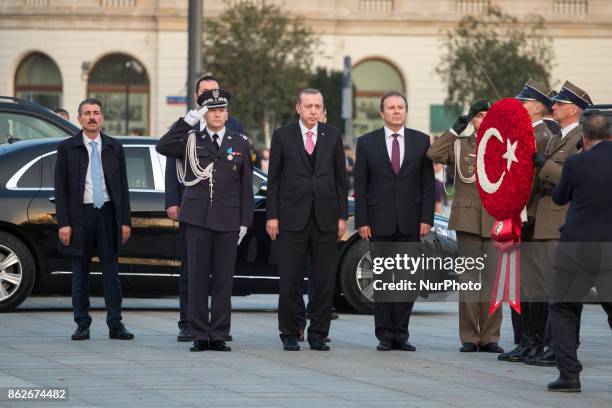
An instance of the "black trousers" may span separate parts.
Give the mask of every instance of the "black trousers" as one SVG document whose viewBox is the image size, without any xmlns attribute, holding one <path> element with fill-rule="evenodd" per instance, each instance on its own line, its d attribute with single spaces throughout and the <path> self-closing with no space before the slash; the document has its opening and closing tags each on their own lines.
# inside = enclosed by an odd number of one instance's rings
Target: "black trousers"
<svg viewBox="0 0 612 408">
<path fill-rule="evenodd" d="M 181 262 L 179 282 L 179 310 L 180 310 L 178 326 L 181 330 L 188 328 L 188 275 L 188 262 L 187 253 L 186 230 L 185 225 L 179 222 L 179 233 L 181 257 Z"/>
<path fill-rule="evenodd" d="M 82 250 L 82 256 L 73 256 L 72 261 L 72 302 L 74 314 L 74 321 L 80 326 L 89 327 L 92 320 L 89 313 L 90 309 L 89 286 L 92 255 L 97 254 L 100 260 L 102 271 L 105 303 L 107 311 L 106 323 L 110 328 L 122 321 L 121 313 L 122 294 L 118 271 L 118 265 L 115 241 L 117 239 L 113 206 L 111 202 L 107 202 L 101 209 L 96 209 L 91 206 L 85 206 L 84 210 Z"/>
<path fill-rule="evenodd" d="M 337 231 L 321 231 L 318 226 L 313 212 L 304 229 L 298 232 L 281 230 L 278 237 L 280 254 L 279 259 L 280 286 L 278 311 L 279 329 L 281 341 L 290 336 L 299 336 L 301 326 L 299 317 L 304 309 L 302 289 L 307 261 L 309 268 L 309 285 L 312 291 L 310 314 L 310 323 L 307 337 L 309 342 L 313 342 L 328 336 L 331 322 L 331 313 L 335 288 L 338 255 L 337 248 Z M 282 220 L 280 225 L 282 229 Z"/>
<path fill-rule="evenodd" d="M 609 300 L 612 296 L 612 255 L 610 251 L 610 245 L 600 245 L 588 243 L 577 244 L 573 243 L 560 243 L 557 252 L 555 264 L 555 272 L 552 299 L 550 306 L 550 320 L 558 370 L 563 378 L 578 378 L 582 370 L 582 366 L 577 357 L 577 350 L 580 343 L 580 323 L 583 304 L 580 300 L 586 296 L 592 287 L 596 287 L 598 295 L 602 301 L 602 305 L 608 314 L 608 322 L 611 321 Z"/>
<path fill-rule="evenodd" d="M 231 318 L 231 298 L 237 249 L 238 231 L 220 232 L 188 224 L 185 224 L 187 247 L 188 289 L 188 296 L 187 317 L 189 330 L 194 339 L 203 341 L 208 340 L 212 341 L 223 340 L 223 337 L 229 334 Z M 210 316 L 208 301 L 209 293 L 211 297 Z"/>
<path fill-rule="evenodd" d="M 375 334 L 379 341 L 407 341 L 409 337 L 408 327 L 412 309 L 417 296 L 416 292 L 413 300 L 405 302 L 393 302 L 375 301 L 374 306 Z M 418 234 L 403 234 L 397 229 L 393 235 L 385 236 L 372 236 L 370 243 L 418 242 L 420 238 Z M 371 245 L 370 248 L 372 258 L 388 256 L 385 249 L 379 253 L 380 249 L 378 245 Z"/>
</svg>

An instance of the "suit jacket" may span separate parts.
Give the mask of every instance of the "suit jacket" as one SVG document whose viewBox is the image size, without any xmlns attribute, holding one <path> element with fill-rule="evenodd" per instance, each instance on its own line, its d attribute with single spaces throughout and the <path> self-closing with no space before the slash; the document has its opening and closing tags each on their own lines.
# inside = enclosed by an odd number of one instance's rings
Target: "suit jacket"
<svg viewBox="0 0 612 408">
<path fill-rule="evenodd" d="M 217 153 L 209 136 L 205 132 L 196 136 L 196 149 L 200 167 L 205 168 L 214 161 L 212 201 L 209 180 L 202 181 L 192 186 L 186 186 L 184 192 L 178 221 L 216 231 L 238 231 L 241 226 L 250 227 L 253 211 L 252 170 L 249 157 L 249 144 L 245 136 L 226 128 L 222 143 Z M 194 133 L 192 127 L 180 118 L 158 142 L 156 149 L 160 154 L 177 159 L 184 159 L 186 143 L 190 133 Z M 192 181 L 195 177 L 189 165 L 187 165 L 186 180 Z M 230 150 L 236 154 L 231 155 Z"/>
<path fill-rule="evenodd" d="M 576 144 L 583 134 L 579 125 L 571 131 L 563 138 L 561 138 L 561 133 L 554 135 L 549 142 L 545 152 L 548 159 L 543 167 L 539 171 L 536 183 L 540 184 L 542 190 L 542 194 L 538 201 L 537 206 L 533 239 L 554 240 L 558 240 L 560 236 L 559 228 L 564 223 L 568 206 L 555 204 L 552 199 L 551 194 L 556 184 L 559 182 L 564 164 L 569 157 L 575 155 L 578 151 Z"/>
<path fill-rule="evenodd" d="M 560 241 L 567 242 L 612 242 L 612 187 L 612 141 L 602 141 L 594 146 L 589 150 L 569 158 L 564 165 L 562 175 L 553 192 L 552 199 L 558 205 L 564 205 L 570 203 L 565 222 L 561 229 Z"/>
<path fill-rule="evenodd" d="M 449 229 L 465 232 L 488 238 L 492 227 L 495 221 L 482 205 L 475 179 L 476 163 L 476 134 L 459 138 L 449 131 L 447 131 L 436 140 L 427 151 L 427 157 L 434 162 L 449 165 L 455 166 L 455 194 L 453 199 L 449 223 Z M 459 143 L 459 158 L 455 158 L 455 143 Z M 473 182 L 466 182 L 461 179 L 459 172 L 467 179 L 475 178 Z"/>
<path fill-rule="evenodd" d="M 393 235 L 398 227 L 402 234 L 419 234 L 420 223 L 433 225 L 434 211 L 434 177 L 433 164 L 426 154 L 430 144 L 429 136 L 413 129 L 405 128 L 404 133 L 405 152 L 398 176 L 394 173 L 386 146 L 384 129 L 380 128 L 359 138 L 357 145 L 354 175 L 355 179 L 355 227 L 370 226 L 373 235 L 382 236 Z"/>
<path fill-rule="evenodd" d="M 340 131 L 324 123 L 319 123 L 315 151 L 316 157 L 314 170 L 311 165 L 305 149 L 299 123 L 295 122 L 275 130 L 272 137 L 269 163 L 267 193 L 267 219 L 279 219 L 280 230 L 299 231 L 305 227 L 313 207 L 318 226 L 323 231 L 336 231 L 338 227 L 338 219 L 348 219 L 348 199 L 347 195 L 345 158 Z"/>
<path fill-rule="evenodd" d="M 60 143 L 57 150 L 57 158 L 54 175 L 55 199 L 56 213 L 59 227 L 72 226 L 72 234 L 69 247 L 59 243 L 60 252 L 78 256 L 82 255 L 83 223 L 84 219 L 83 198 L 85 187 L 85 181 L 89 160 L 89 155 L 86 147 L 83 142 L 83 135 L 82 131 L 76 135 L 65 140 Z M 117 253 L 121 240 L 121 225 L 131 225 L 131 214 L 125 157 L 122 144 L 114 138 L 101 133 L 102 150 L 101 154 L 102 164 L 106 188 L 114 209 L 116 232 L 115 249 Z"/>
<path fill-rule="evenodd" d="M 180 206 L 184 192 L 184 188 L 183 184 L 179 182 L 176 172 L 176 158 L 168 157 L 166 161 L 165 178 L 165 207 L 166 209 L 173 206 Z M 242 123 L 233 117 L 229 117 L 226 124 L 226 128 L 236 133 L 245 135 L 246 134 Z M 201 135 L 199 122 L 193 129 L 195 132 Z"/>
</svg>

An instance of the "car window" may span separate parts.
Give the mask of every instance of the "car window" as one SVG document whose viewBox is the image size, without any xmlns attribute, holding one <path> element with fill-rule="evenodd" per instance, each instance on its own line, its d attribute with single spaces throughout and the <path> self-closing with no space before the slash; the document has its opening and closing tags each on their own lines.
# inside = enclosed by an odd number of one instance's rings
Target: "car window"
<svg viewBox="0 0 612 408">
<path fill-rule="evenodd" d="M 58 137 L 68 137 L 72 135 L 42 119 L 32 116 L 18 113 L 0 112 L 0 144 L 11 141 Z"/>
<path fill-rule="evenodd" d="M 30 166 L 27 170 L 19 179 L 17 183 L 17 188 L 34 188 L 38 189 L 41 185 L 41 160 L 37 160 L 34 164 Z"/>
<path fill-rule="evenodd" d="M 130 189 L 149 189 L 154 190 L 155 186 L 150 153 L 150 149 L 146 146 L 127 146 L 123 149 L 125 150 L 128 184 Z"/>
<path fill-rule="evenodd" d="M 57 157 L 58 156 L 54 153 L 47 156 L 43 157 L 42 162 L 42 183 L 41 188 L 54 188 L 54 178 L 55 166 Z"/>
</svg>

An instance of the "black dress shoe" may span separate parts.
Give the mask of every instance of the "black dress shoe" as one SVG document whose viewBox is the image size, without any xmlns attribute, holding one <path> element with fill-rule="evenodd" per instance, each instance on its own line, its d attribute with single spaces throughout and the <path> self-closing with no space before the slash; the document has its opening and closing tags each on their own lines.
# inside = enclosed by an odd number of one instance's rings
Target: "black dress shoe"
<svg viewBox="0 0 612 408">
<path fill-rule="evenodd" d="M 329 337 L 325 337 L 321 339 L 323 340 L 322 341 L 326 343 L 331 342 L 331 339 Z"/>
<path fill-rule="evenodd" d="M 536 365 L 536 362 L 537 358 L 541 356 L 544 350 L 543 345 L 540 343 L 531 348 L 531 349 L 528 353 L 523 362 L 528 365 Z"/>
<path fill-rule="evenodd" d="M 195 340 L 192 347 L 190 349 L 191 352 L 199 352 L 204 351 L 209 349 L 209 344 L 207 340 Z"/>
<path fill-rule="evenodd" d="M 331 349 L 330 348 L 325 342 L 321 340 L 318 340 L 310 343 L 310 348 L 311 350 L 320 351 L 328 351 Z"/>
<path fill-rule="evenodd" d="M 180 342 L 189 342 L 193 341 L 193 337 L 188 331 L 186 328 L 181 328 L 177 336 L 177 341 Z"/>
<path fill-rule="evenodd" d="M 223 336 L 223 341 L 228 342 L 234 341 L 233 340 L 233 336 L 230 334 L 228 334 Z"/>
<path fill-rule="evenodd" d="M 478 350 L 479 352 L 496 353 L 503 353 L 504 349 L 497 344 L 499 343 L 491 342 L 493 343 L 488 343 L 483 346 L 479 346 Z"/>
<path fill-rule="evenodd" d="M 530 348 L 526 343 L 521 346 L 520 344 L 515 350 L 515 352 L 510 355 L 508 359 L 508 361 L 513 362 L 523 362 L 528 353 L 529 353 Z"/>
<path fill-rule="evenodd" d="M 497 359 L 501 361 L 509 361 L 510 356 L 514 354 L 524 347 L 524 343 L 519 343 L 515 348 L 509 351 L 501 353 L 497 356 Z"/>
<path fill-rule="evenodd" d="M 538 357 L 537 357 L 535 362 L 537 366 L 555 366 L 556 364 L 556 359 L 555 352 L 553 347 L 549 347 Z"/>
<path fill-rule="evenodd" d="M 388 351 L 392 350 L 392 342 L 389 340 L 380 340 L 380 341 L 376 348 L 377 348 L 378 351 Z"/>
<path fill-rule="evenodd" d="M 112 327 L 109 327 L 109 338 L 114 339 L 126 340 L 130 340 L 134 338 L 133 334 L 126 330 L 125 326 L 121 323 L 120 323 Z"/>
<path fill-rule="evenodd" d="M 212 341 L 209 341 L 209 350 L 216 351 L 228 352 L 232 350 L 231 349 L 230 347 L 226 345 L 225 341 L 221 340 L 216 340 Z"/>
<path fill-rule="evenodd" d="M 471 342 L 466 342 L 464 343 L 463 343 L 461 349 L 460 347 L 460 352 L 474 352 L 478 351 L 478 349 L 477 345 Z"/>
<path fill-rule="evenodd" d="M 297 337 L 293 336 L 288 336 L 283 342 L 283 349 L 286 351 L 298 351 L 300 350 L 300 346 L 298 345 L 298 341 Z"/>
<path fill-rule="evenodd" d="M 72 335 L 71 338 L 73 340 L 86 340 L 90 339 L 90 332 L 88 327 L 85 327 L 79 326 Z"/>
<path fill-rule="evenodd" d="M 415 351 L 416 349 L 415 347 L 411 345 L 408 341 L 393 341 L 392 344 L 392 349 L 394 350 L 407 351 Z"/>
<path fill-rule="evenodd" d="M 555 392 L 565 392 L 570 393 L 577 392 L 581 392 L 581 386 L 580 382 L 578 378 L 574 379 L 565 379 L 559 376 L 557 380 L 548 384 L 548 390 Z"/>
</svg>

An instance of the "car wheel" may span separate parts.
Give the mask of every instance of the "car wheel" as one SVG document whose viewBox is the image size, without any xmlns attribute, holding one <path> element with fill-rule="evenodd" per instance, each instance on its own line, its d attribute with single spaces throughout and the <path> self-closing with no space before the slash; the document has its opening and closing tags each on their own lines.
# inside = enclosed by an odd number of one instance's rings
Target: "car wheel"
<svg viewBox="0 0 612 408">
<path fill-rule="evenodd" d="M 369 249 L 369 243 L 361 239 L 352 244 L 348 249 L 342 261 L 340 271 L 340 283 L 342 291 L 347 302 L 350 306 L 360 313 L 369 314 L 373 313 L 374 308 L 372 303 L 373 295 L 373 281 L 372 262 Z"/>
<path fill-rule="evenodd" d="M 13 235 L 4 232 L 0 232 L 0 312 L 4 312 L 12 310 L 21 304 L 31 292 L 35 281 L 35 263 L 32 254 L 24 243 Z"/>
</svg>

